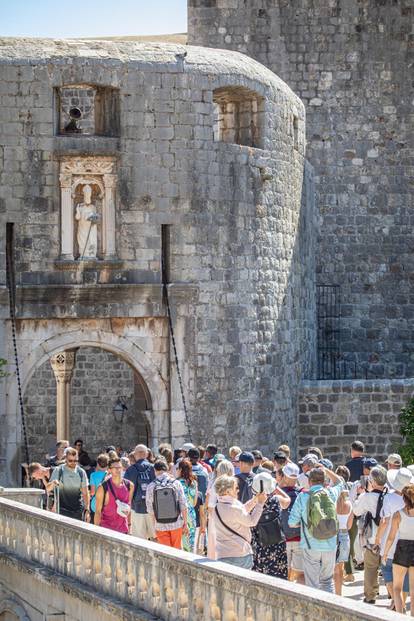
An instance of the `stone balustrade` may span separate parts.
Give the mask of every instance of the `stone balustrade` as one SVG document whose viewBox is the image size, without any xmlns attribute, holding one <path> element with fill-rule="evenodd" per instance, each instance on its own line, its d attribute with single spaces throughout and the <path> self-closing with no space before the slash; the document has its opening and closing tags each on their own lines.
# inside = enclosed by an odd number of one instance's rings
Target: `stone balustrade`
<svg viewBox="0 0 414 621">
<path fill-rule="evenodd" d="M 83 585 L 96 593 L 130 606 L 164 621 L 303 621 L 314 619 L 320 621 L 390 621 L 400 618 L 394 613 L 270 577 L 254 573 L 136 538 L 116 533 L 22 504 L 6 498 L 0 498 L 0 548 L 3 558 L 8 554 L 43 566 Z"/>
<path fill-rule="evenodd" d="M 28 505 L 35 507 L 42 508 L 43 498 L 45 493 L 43 490 L 34 488 L 8 488 L 0 487 L 0 497 L 7 498 Z"/>
</svg>

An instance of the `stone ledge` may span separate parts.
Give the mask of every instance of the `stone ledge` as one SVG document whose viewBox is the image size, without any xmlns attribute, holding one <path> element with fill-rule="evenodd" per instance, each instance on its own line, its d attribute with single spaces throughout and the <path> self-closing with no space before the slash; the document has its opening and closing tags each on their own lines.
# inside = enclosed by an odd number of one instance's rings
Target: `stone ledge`
<svg viewBox="0 0 414 621">
<path fill-rule="evenodd" d="M 299 388 L 301 392 L 309 391 L 328 392 L 334 391 L 337 392 L 353 392 L 354 390 L 358 392 L 364 391 L 393 390 L 393 386 L 400 388 L 414 388 L 414 378 L 394 379 L 388 377 L 383 379 L 372 379 L 364 380 L 360 379 L 354 380 L 303 380 L 300 384 Z"/>
<path fill-rule="evenodd" d="M 120 139 L 116 137 L 73 135 L 70 136 L 60 135 L 53 138 L 53 151 L 58 158 L 69 155 L 74 155 L 78 156 L 85 155 L 102 155 L 119 156 L 120 152 Z"/>
<path fill-rule="evenodd" d="M 78 271 L 82 271 L 85 269 L 101 270 L 120 269 L 125 269 L 126 265 L 124 261 L 115 259 L 111 259 L 71 260 L 65 260 L 63 259 L 55 261 L 54 266 L 57 270 Z"/>
</svg>

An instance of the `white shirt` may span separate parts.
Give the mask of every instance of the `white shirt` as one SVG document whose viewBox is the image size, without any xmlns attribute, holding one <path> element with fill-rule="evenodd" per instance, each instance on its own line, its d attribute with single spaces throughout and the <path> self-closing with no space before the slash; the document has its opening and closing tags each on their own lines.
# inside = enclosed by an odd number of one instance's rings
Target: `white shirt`
<svg viewBox="0 0 414 621">
<path fill-rule="evenodd" d="M 302 472 L 298 477 L 297 481 L 297 485 L 299 489 L 309 489 L 309 480 L 308 476 L 304 473 Z"/>
<path fill-rule="evenodd" d="M 353 506 L 354 515 L 358 517 L 364 515 L 370 511 L 374 519 L 376 514 L 377 509 L 377 505 L 380 494 L 376 492 L 364 492 L 358 497 Z M 372 545 L 375 543 L 375 539 L 377 530 L 377 527 L 373 519 L 372 524 L 372 536 L 367 539 L 368 543 Z"/>
<path fill-rule="evenodd" d="M 381 518 L 389 518 L 386 530 L 381 540 L 381 557 L 383 556 L 386 542 L 391 528 L 392 519 L 392 515 L 404 507 L 404 500 L 398 493 L 388 493 L 384 498 L 383 506 L 381 512 Z M 393 559 L 396 547 L 399 538 L 398 531 L 388 554 L 387 558 Z"/>
</svg>

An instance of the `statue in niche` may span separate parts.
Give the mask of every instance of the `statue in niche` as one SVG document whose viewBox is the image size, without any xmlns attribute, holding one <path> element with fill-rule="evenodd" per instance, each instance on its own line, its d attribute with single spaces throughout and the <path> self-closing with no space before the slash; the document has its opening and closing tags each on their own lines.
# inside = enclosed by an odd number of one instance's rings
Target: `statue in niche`
<svg viewBox="0 0 414 621">
<path fill-rule="evenodd" d="M 90 185 L 86 184 L 83 188 L 83 192 L 84 202 L 78 204 L 76 208 L 75 218 L 78 223 L 77 228 L 77 240 L 80 259 L 95 259 L 97 256 L 97 247 L 98 243 L 97 230 L 97 222 L 99 218 L 96 210 L 96 206 L 92 203 L 92 189 Z"/>
</svg>

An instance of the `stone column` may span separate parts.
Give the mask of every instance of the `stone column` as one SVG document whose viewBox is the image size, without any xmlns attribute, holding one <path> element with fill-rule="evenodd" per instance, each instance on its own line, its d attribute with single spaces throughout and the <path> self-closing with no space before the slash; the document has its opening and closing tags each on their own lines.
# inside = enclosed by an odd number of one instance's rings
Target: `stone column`
<svg viewBox="0 0 414 621">
<path fill-rule="evenodd" d="M 69 174 L 60 174 L 61 196 L 61 258 L 65 260 L 74 260 L 73 243 L 74 230 L 73 217 L 72 193 L 71 182 L 73 177 Z"/>
<path fill-rule="evenodd" d="M 103 224 L 102 231 L 103 253 L 103 259 L 109 259 L 116 257 L 115 238 L 115 193 L 116 175 L 112 174 L 104 174 L 103 176 L 105 192 L 104 191 L 103 210 Z"/>
<path fill-rule="evenodd" d="M 55 376 L 57 388 L 56 434 L 58 440 L 66 439 L 69 440 L 70 426 L 71 394 L 71 383 L 72 375 L 75 363 L 75 358 L 76 350 L 68 350 L 55 354 L 51 359 L 51 365 Z"/>
</svg>

